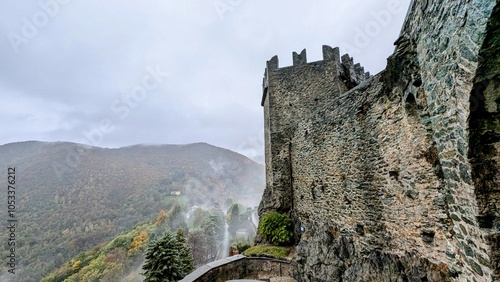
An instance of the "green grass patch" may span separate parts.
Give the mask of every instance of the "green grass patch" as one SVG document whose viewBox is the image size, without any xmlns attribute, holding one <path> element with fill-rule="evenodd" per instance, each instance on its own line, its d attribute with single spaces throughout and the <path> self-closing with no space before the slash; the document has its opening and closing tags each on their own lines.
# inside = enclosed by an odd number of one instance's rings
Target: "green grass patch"
<svg viewBox="0 0 500 282">
<path fill-rule="evenodd" d="M 288 259 L 286 258 L 290 255 L 292 248 L 293 247 L 282 247 L 276 246 L 262 245 L 258 245 L 249 248 L 243 252 L 244 255 L 249 256 L 270 257 L 280 259 Z"/>
</svg>

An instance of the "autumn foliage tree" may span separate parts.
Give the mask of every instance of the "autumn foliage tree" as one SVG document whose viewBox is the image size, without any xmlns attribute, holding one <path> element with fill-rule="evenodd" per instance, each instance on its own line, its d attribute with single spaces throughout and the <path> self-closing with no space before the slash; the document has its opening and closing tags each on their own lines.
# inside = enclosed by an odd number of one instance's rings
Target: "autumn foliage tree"
<svg viewBox="0 0 500 282">
<path fill-rule="evenodd" d="M 155 221 L 155 225 L 160 225 L 166 220 L 168 215 L 167 214 L 165 211 L 166 210 L 161 210 L 158 215 Z"/>
<path fill-rule="evenodd" d="M 142 230 L 138 235 L 134 237 L 130 245 L 129 251 L 129 255 L 140 251 L 141 250 L 142 250 L 144 245 L 149 242 L 149 238 L 148 234 L 146 230 Z"/>
</svg>

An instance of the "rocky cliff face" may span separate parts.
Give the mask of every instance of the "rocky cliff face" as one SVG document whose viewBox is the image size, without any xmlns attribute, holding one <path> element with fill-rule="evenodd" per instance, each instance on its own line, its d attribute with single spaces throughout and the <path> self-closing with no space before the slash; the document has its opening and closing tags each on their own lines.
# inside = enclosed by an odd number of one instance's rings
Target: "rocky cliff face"
<svg viewBox="0 0 500 282">
<path fill-rule="evenodd" d="M 335 60 L 330 64 L 327 55 L 322 65 L 329 66 L 334 78 L 317 77 L 312 70 L 319 70 L 318 63 L 298 64 L 288 68 L 267 67 L 263 102 L 266 124 L 266 152 L 267 186 L 260 208 L 261 215 L 273 209 L 288 213 L 295 219 L 297 238 L 296 277 L 301 281 L 492 281 L 499 273 L 499 187 L 500 133 L 498 107 L 500 101 L 499 58 L 498 3 L 493 0 L 467 0 L 449 1 L 427 0 L 412 3 L 394 54 L 389 58 L 386 70 L 369 79 L 346 80 L 347 66 Z"/>
</svg>

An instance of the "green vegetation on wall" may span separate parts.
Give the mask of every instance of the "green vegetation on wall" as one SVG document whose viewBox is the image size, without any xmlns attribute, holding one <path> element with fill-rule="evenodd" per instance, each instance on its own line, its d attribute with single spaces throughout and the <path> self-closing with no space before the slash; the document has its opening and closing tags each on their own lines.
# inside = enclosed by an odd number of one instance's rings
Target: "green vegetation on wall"
<svg viewBox="0 0 500 282">
<path fill-rule="evenodd" d="M 261 220 L 259 224 L 259 230 L 260 234 L 268 240 L 271 244 L 276 245 L 291 245 L 293 237 L 292 227 L 292 223 L 291 219 L 287 215 L 276 212 L 270 212 L 264 216 Z"/>
</svg>

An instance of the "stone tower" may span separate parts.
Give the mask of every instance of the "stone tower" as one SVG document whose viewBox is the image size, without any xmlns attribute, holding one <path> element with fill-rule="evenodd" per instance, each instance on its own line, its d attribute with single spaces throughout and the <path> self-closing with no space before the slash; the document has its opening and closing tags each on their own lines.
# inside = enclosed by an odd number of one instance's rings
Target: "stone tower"
<svg viewBox="0 0 500 282">
<path fill-rule="evenodd" d="M 269 201 L 262 201 L 260 208 L 260 214 L 265 213 L 270 210 L 275 210 L 289 213 L 293 208 L 292 166 L 290 161 L 291 145 L 291 139 L 298 120 L 302 120 L 316 113 L 320 108 L 370 76 L 359 64 L 354 64 L 352 58 L 347 55 L 340 57 L 339 49 L 323 45 L 323 60 L 308 63 L 305 49 L 299 54 L 293 51 L 293 65 L 280 68 L 277 55 L 267 62 L 263 82 L 263 94 L 261 104 L 264 108 L 265 131 L 266 187 L 264 199 L 273 199 Z"/>
</svg>

